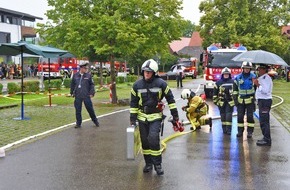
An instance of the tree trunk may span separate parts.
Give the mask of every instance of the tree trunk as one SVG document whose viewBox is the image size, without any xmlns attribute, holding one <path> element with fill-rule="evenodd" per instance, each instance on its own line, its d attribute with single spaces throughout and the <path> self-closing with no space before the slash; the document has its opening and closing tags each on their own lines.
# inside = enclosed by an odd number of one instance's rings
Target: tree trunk
<svg viewBox="0 0 290 190">
<path fill-rule="evenodd" d="M 117 99 L 116 84 L 115 68 L 114 59 L 113 61 L 113 56 L 110 56 L 110 61 L 111 77 L 111 81 L 112 89 L 111 87 L 112 93 L 112 102 L 110 103 L 114 104 L 117 104 Z"/>
</svg>

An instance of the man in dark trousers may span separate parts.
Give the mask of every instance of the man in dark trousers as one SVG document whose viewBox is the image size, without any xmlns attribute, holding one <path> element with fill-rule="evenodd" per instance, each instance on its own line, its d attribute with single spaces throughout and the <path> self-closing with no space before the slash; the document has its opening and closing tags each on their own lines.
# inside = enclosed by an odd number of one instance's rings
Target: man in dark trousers
<svg viewBox="0 0 290 190">
<path fill-rule="evenodd" d="M 81 115 L 82 109 L 82 103 L 84 102 L 86 108 L 90 116 L 96 127 L 99 127 L 99 123 L 95 113 L 91 99 L 93 96 L 94 98 L 95 90 L 94 83 L 92 79 L 92 77 L 90 73 L 88 73 L 88 63 L 83 63 L 79 64 L 80 67 L 79 72 L 73 75 L 72 81 L 71 83 L 70 94 L 74 97 L 75 97 L 74 105 L 76 112 L 76 124 L 75 128 L 80 128 L 82 123 L 82 113 Z"/>
<path fill-rule="evenodd" d="M 182 65 L 177 65 L 176 76 L 177 84 L 177 88 L 181 87 L 182 88 L 183 87 L 182 82 L 183 77 L 184 75 L 183 70 L 181 66 Z"/>
<path fill-rule="evenodd" d="M 262 131 L 263 137 L 263 139 L 259 140 L 255 143 L 259 146 L 271 146 L 270 122 L 270 115 L 269 113 L 271 109 L 272 101 L 272 93 L 273 83 L 271 78 L 268 74 L 268 66 L 266 65 L 260 65 L 258 68 L 258 74 L 259 78 L 254 80 L 254 83 L 257 87 L 255 95 L 257 102 L 258 100 L 259 116 L 260 126 Z"/>
<path fill-rule="evenodd" d="M 136 126 L 137 119 L 139 123 L 139 128 L 142 146 L 142 152 L 144 156 L 145 164 L 146 164 L 142 171 L 145 173 L 152 172 L 153 166 L 158 175 L 164 175 L 164 172 L 161 165 L 162 161 L 162 153 L 160 145 L 160 134 L 161 124 L 163 117 L 162 110 L 163 112 L 162 99 L 165 97 L 172 116 L 174 121 L 178 122 L 179 118 L 178 113 L 173 94 L 167 84 L 163 79 L 159 78 L 157 74 L 158 70 L 158 63 L 151 58 L 143 63 L 142 68 L 142 74 L 143 78 L 135 82 L 131 90 L 130 115 L 130 119 L 131 125 Z"/>
</svg>

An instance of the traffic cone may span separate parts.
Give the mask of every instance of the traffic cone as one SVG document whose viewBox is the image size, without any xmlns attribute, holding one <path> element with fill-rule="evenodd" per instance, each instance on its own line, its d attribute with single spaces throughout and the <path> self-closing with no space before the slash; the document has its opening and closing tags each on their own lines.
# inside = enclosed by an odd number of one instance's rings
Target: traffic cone
<svg viewBox="0 0 290 190">
<path fill-rule="evenodd" d="M 0 148 L 0 158 L 5 157 L 5 149 L 4 148 Z"/>
</svg>

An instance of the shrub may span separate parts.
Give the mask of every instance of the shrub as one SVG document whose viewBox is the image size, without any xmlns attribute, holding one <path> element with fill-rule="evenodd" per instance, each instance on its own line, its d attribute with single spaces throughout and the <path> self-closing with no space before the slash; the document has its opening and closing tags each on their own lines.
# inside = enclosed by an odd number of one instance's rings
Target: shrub
<svg viewBox="0 0 290 190">
<path fill-rule="evenodd" d="M 20 92 L 21 90 L 20 84 L 19 86 L 17 83 L 11 82 L 13 83 L 7 83 L 7 88 L 8 94 L 13 94 L 17 92 Z"/>
<path fill-rule="evenodd" d="M 0 82 L 0 94 L 2 94 L 3 86 Z"/>
<path fill-rule="evenodd" d="M 24 91 L 27 92 L 39 92 L 39 88 L 40 82 L 38 81 L 27 81 L 23 83 L 24 87 Z"/>
<path fill-rule="evenodd" d="M 50 80 L 50 88 L 54 88 L 58 90 L 62 89 L 61 88 L 62 80 L 60 79 L 56 79 L 54 80 Z M 47 90 L 48 92 L 49 84 L 49 80 L 45 80 L 44 83 L 46 92 Z"/>
<path fill-rule="evenodd" d="M 123 76 L 120 76 L 116 77 L 116 80 L 117 84 L 120 84 L 125 82 L 125 77 Z"/>
<path fill-rule="evenodd" d="M 71 78 L 65 78 L 63 84 L 65 88 L 70 88 L 70 87 L 72 80 Z"/>
<path fill-rule="evenodd" d="M 127 82 L 134 82 L 138 80 L 138 76 L 136 75 L 130 75 L 128 76 L 127 77 Z"/>
</svg>

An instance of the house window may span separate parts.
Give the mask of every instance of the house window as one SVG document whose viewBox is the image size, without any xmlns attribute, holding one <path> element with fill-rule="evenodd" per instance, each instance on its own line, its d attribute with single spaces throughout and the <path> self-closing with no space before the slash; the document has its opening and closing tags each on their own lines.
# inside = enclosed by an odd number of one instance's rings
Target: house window
<svg viewBox="0 0 290 190">
<path fill-rule="evenodd" d="M 290 34 L 290 30 L 287 30 L 287 34 Z"/>
<path fill-rule="evenodd" d="M 6 23 L 11 24 L 12 24 L 12 17 L 11 16 L 7 16 L 6 19 Z"/>
</svg>

